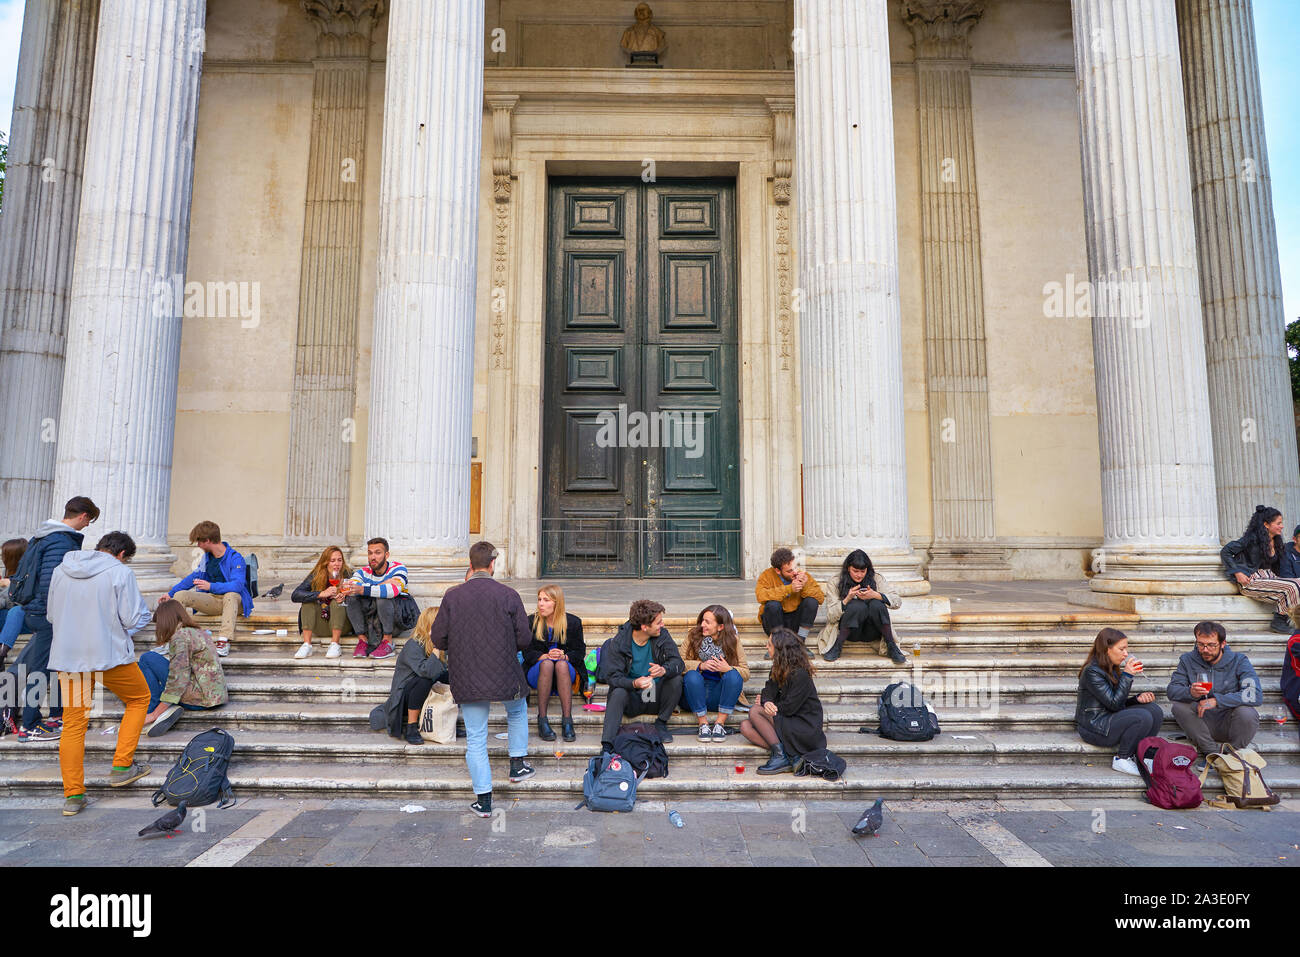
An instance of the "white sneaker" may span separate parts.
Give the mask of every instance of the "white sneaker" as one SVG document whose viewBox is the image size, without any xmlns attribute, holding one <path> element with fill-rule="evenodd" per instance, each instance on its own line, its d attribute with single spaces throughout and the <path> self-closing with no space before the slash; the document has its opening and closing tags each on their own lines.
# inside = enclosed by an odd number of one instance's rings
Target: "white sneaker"
<svg viewBox="0 0 1300 957">
<path fill-rule="evenodd" d="M 294 659 L 304 659 L 310 657 L 313 653 L 313 645 L 309 642 L 304 642 L 294 655 Z"/>
<path fill-rule="evenodd" d="M 1135 761 L 1131 758 L 1122 758 L 1117 756 L 1113 759 L 1112 766 L 1113 770 L 1131 775 L 1140 777 L 1141 773 Z"/>
<path fill-rule="evenodd" d="M 325 656 L 327 658 L 337 658 L 341 656 L 342 652 L 339 642 L 331 642 L 329 647 Z"/>
</svg>

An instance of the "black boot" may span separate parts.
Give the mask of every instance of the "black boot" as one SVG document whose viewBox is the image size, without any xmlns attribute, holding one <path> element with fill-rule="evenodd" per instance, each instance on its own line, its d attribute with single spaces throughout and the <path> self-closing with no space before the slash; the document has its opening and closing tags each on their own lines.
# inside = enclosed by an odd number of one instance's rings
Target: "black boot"
<svg viewBox="0 0 1300 957">
<path fill-rule="evenodd" d="M 770 759 L 767 763 L 757 768 L 757 774 L 774 774 L 793 771 L 793 767 L 783 750 L 779 742 L 772 750 Z"/>
<path fill-rule="evenodd" d="M 556 736 L 547 719 L 544 715 L 539 714 L 537 724 L 540 739 L 548 742 L 556 740 Z"/>
<path fill-rule="evenodd" d="M 1273 632 L 1290 635 L 1294 630 L 1287 615 L 1280 614 L 1274 614 L 1270 627 Z"/>
<path fill-rule="evenodd" d="M 846 640 L 850 630 L 842 627 L 838 632 L 836 641 L 833 644 L 823 655 L 823 661 L 832 662 L 837 660 L 841 657 L 843 645 Z"/>
<path fill-rule="evenodd" d="M 893 663 L 897 665 L 905 664 L 906 659 L 896 641 L 890 624 L 887 621 L 881 629 L 881 634 L 886 643 L 888 656 Z"/>
<path fill-rule="evenodd" d="M 418 721 L 415 723 L 407 723 L 403 737 L 406 743 L 413 745 L 424 745 L 424 740 L 420 734 Z"/>
<path fill-rule="evenodd" d="M 566 717 L 562 719 L 562 737 L 565 742 L 572 742 L 576 740 L 576 734 L 571 717 Z"/>
</svg>

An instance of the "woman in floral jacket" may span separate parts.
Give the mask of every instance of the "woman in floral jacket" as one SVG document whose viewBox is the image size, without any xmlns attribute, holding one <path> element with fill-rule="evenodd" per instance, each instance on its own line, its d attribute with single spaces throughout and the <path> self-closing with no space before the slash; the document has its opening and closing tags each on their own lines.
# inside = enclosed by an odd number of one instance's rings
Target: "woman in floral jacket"
<svg viewBox="0 0 1300 957">
<path fill-rule="evenodd" d="M 226 682 L 213 640 L 208 632 L 200 630 L 181 603 L 173 599 L 160 603 L 154 614 L 156 650 L 142 654 L 139 663 L 151 690 L 147 734 L 152 737 L 167 733 L 184 711 L 205 710 L 225 704 L 228 700 Z"/>
</svg>

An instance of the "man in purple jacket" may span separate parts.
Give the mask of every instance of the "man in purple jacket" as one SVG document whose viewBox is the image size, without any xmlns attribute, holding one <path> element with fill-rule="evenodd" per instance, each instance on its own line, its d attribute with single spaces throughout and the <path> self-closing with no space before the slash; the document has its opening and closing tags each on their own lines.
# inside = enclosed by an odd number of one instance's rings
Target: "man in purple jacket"
<svg viewBox="0 0 1300 957">
<path fill-rule="evenodd" d="M 536 773 L 526 760 L 528 745 L 527 697 L 529 689 L 518 656 L 532 641 L 523 604 L 517 591 L 492 579 L 497 551 L 489 542 L 479 542 L 470 547 L 470 574 L 466 582 L 451 589 L 444 595 L 430 634 L 433 646 L 448 653 L 451 694 L 462 710 L 467 736 L 466 761 L 476 798 L 470 809 L 482 818 L 491 816 L 492 780 L 487 750 L 489 708 L 492 701 L 504 701 L 508 724 L 509 781 L 516 784 Z"/>
</svg>

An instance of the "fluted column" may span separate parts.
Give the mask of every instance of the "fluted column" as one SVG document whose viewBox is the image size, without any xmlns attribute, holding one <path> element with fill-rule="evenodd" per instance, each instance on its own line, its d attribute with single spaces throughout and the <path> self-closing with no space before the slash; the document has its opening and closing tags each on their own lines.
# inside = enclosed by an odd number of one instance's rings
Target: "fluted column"
<svg viewBox="0 0 1300 957">
<path fill-rule="evenodd" d="M 172 293 L 186 272 L 197 108 L 203 50 L 206 0 L 102 0 L 99 21 L 75 265 L 73 273 L 55 485 L 56 502 L 78 494 L 90 495 L 102 509 L 101 528 L 127 530 L 141 548 L 133 564 L 143 579 L 163 578 L 172 559 L 166 541 L 183 303 Z"/>
<path fill-rule="evenodd" d="M 1235 538 L 1241 531 L 1258 503 L 1281 508 L 1290 525 L 1300 520 L 1300 477 L 1285 339 L 1285 325 L 1278 250 L 1251 3 L 1241 0 L 1178 0 L 1179 30 L 1191 152 L 1191 170 L 1209 380 L 1220 538 Z"/>
<path fill-rule="evenodd" d="M 984 13 L 984 0 L 903 0 L 900 13 L 914 36 L 917 79 L 922 244 L 933 523 L 933 542 L 928 573 L 931 578 L 987 579 L 1011 577 L 1006 551 L 996 543 L 979 210 L 971 88 L 970 33 Z"/>
<path fill-rule="evenodd" d="M 1073 0 L 1073 24 L 1081 119 L 1085 225 L 1092 290 L 1092 323 L 1100 440 L 1104 538 L 1100 569 L 1090 585 L 1094 591 L 1160 593 L 1235 591 L 1222 577 L 1217 554 L 1219 543 L 1205 358 L 1178 39 L 1173 0 Z"/>
<path fill-rule="evenodd" d="M 910 546 L 906 483 L 893 127 L 886 0 L 795 0 L 795 163 L 800 283 L 805 297 L 799 319 L 803 429 L 804 545 L 813 567 L 836 566 L 848 550 L 861 546 L 910 595 L 929 591 Z"/>
<path fill-rule="evenodd" d="M 93 66 L 98 0 L 28 0 L 24 17 L 0 227 L 0 411 L 0 537 L 25 536 L 52 514 L 52 495 L 68 309 Z"/>
<path fill-rule="evenodd" d="M 480 153 L 483 118 L 483 65 L 484 5 L 481 0 L 447 0 L 439 3 L 393 0 L 389 14 L 377 280 L 366 490 L 365 532 L 388 537 L 397 556 L 411 566 L 413 576 L 436 565 L 463 567 L 468 535 Z"/>
<path fill-rule="evenodd" d="M 314 63 L 313 108 L 308 168 L 287 479 L 285 537 L 295 544 L 341 543 L 346 538 L 354 421 L 358 294 L 363 226 L 363 195 L 370 42 L 376 22 L 384 15 L 384 0 L 303 0 L 303 9 L 318 31 L 317 57 Z"/>
</svg>

